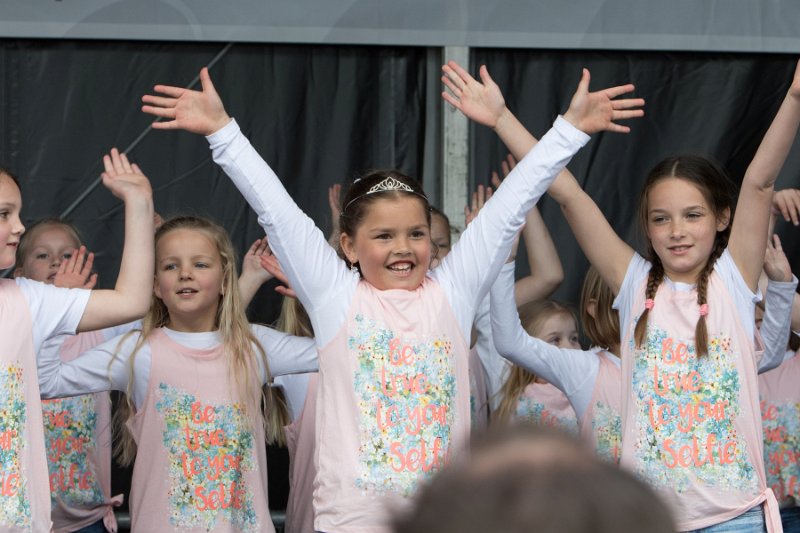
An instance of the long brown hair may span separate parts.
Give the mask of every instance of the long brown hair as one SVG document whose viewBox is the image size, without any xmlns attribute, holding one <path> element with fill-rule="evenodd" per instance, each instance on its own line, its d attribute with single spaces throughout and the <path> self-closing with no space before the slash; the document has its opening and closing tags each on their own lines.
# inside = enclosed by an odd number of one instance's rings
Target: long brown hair
<svg viewBox="0 0 800 533">
<path fill-rule="evenodd" d="M 511 365 L 509 376 L 498 393 L 500 397 L 500 402 L 496 412 L 496 420 L 501 423 L 508 423 L 516 411 L 519 399 L 525 388 L 537 379 L 536 375 L 516 365 Z M 519 316 L 523 327 L 530 336 L 538 337 L 541 333 L 541 328 L 545 321 L 554 315 L 564 315 L 569 316 L 577 323 L 577 319 L 574 311 L 565 305 L 553 300 L 539 300 L 525 304 L 519 308 Z"/>
<path fill-rule="evenodd" d="M 169 232 L 182 229 L 200 232 L 212 241 L 220 254 L 223 272 L 223 285 L 215 320 L 215 325 L 221 337 L 229 367 L 228 378 L 236 391 L 245 409 L 246 419 L 253 423 L 260 417 L 268 441 L 279 440 L 282 435 L 282 428 L 271 422 L 270 417 L 275 405 L 271 389 L 262 387 L 261 368 L 269 375 L 269 367 L 264 349 L 252 332 L 240 299 L 235 252 L 227 232 L 220 226 L 204 218 L 188 216 L 181 216 L 167 220 L 155 233 L 155 244 Z M 134 379 L 134 363 L 136 355 L 155 329 L 166 326 L 169 321 L 169 311 L 162 300 L 153 294 L 150 308 L 144 318 L 140 336 L 128 361 L 130 379 L 128 385 L 126 397 L 114 414 L 114 428 L 117 437 L 114 452 L 116 458 L 124 465 L 130 465 L 136 456 L 136 445 L 126 423 L 136 413 L 132 398 Z"/>
<path fill-rule="evenodd" d="M 718 258 L 722 255 L 728 243 L 734 214 L 736 195 L 736 188 L 720 166 L 705 158 L 697 156 L 685 155 L 667 158 L 655 166 L 648 175 L 639 201 L 639 217 L 640 225 L 645 234 L 648 221 L 648 193 L 656 183 L 669 178 L 684 180 L 694 185 L 699 190 L 717 218 L 720 219 L 729 213 L 727 226 L 723 230 L 716 233 L 714 245 L 704 268 L 700 274 L 696 283 L 698 306 L 707 305 L 707 291 L 708 279 Z M 653 249 L 652 244 L 648 239 L 646 257 L 653 264 L 648 274 L 645 299 L 652 301 L 664 277 L 664 270 L 662 262 Z M 705 316 L 702 312 L 696 325 L 695 334 L 696 353 L 698 357 L 708 355 L 708 334 Z M 646 339 L 649 308 L 646 307 L 638 319 L 634 332 L 634 341 L 637 348 L 642 346 Z"/>
<path fill-rule="evenodd" d="M 603 280 L 596 269 L 592 266 L 588 270 L 583 283 L 580 299 L 580 314 L 583 330 L 593 346 L 609 349 L 618 356 L 620 341 L 620 328 L 618 311 L 613 309 L 614 295 L 611 289 Z M 588 312 L 591 305 L 594 309 L 594 313 Z"/>
</svg>

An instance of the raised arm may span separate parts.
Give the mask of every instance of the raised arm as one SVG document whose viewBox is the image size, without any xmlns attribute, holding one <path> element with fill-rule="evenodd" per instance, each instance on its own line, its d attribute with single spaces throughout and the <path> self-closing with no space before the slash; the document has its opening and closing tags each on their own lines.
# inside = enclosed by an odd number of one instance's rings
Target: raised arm
<svg viewBox="0 0 800 533">
<path fill-rule="evenodd" d="M 616 294 L 622 282 L 633 251 L 614 231 L 592 199 L 586 194 L 572 175 L 565 169 L 558 176 L 547 192 L 559 203 L 581 247 L 591 262 Z M 485 66 L 480 69 L 481 82 L 477 81 L 455 62 L 451 62 L 443 67 L 444 73 L 443 80 L 451 93 L 442 93 L 445 99 L 469 118 L 494 130 L 516 158 L 520 158 L 537 143 L 536 138 L 526 130 L 506 106 L 501 91 L 491 78 Z M 644 105 L 643 99 L 614 99 L 633 90 L 633 85 L 624 85 L 592 93 L 588 93 L 589 81 L 589 72 L 584 69 L 583 77 L 565 119 L 577 120 L 571 112 L 586 112 L 590 107 L 594 111 L 588 114 L 589 122 L 604 122 L 610 131 L 628 132 L 629 128 L 613 121 L 643 116 L 643 110 L 637 109 Z"/>
<path fill-rule="evenodd" d="M 522 327 L 514 300 L 514 263 L 504 265 L 490 292 L 492 334 L 498 353 L 513 363 L 541 377 L 551 383 L 568 396 L 579 417 L 583 415 L 591 398 L 593 388 L 599 369 L 599 361 L 594 353 L 577 350 L 561 349 L 535 337 L 530 336 Z"/>
<path fill-rule="evenodd" d="M 792 83 L 778 111 L 745 173 L 740 191 L 729 242 L 729 250 L 734 261 L 751 290 L 755 290 L 762 267 L 767 244 L 769 223 L 775 182 L 794 141 L 800 121 L 800 62 L 798 63 Z"/>
<path fill-rule="evenodd" d="M 522 230 L 521 238 L 524 242 L 530 270 L 530 274 L 516 281 L 514 294 L 517 307 L 534 300 L 546 298 L 556 290 L 564 278 L 564 271 L 557 250 L 538 208 L 534 207 L 527 215 L 525 225 Z M 507 176 L 517 163 L 510 153 L 501 164 L 503 177 Z M 497 172 L 492 173 L 492 184 L 497 188 L 502 184 Z"/>
<path fill-rule="evenodd" d="M 780 240 L 775 234 L 772 241 L 768 243 L 764 264 L 764 271 L 768 280 L 764 297 L 765 309 L 760 330 L 765 350 L 764 354 L 758 364 L 758 372 L 765 372 L 780 365 L 786 351 L 791 325 L 793 300 L 796 294 L 797 278 L 792 275 L 791 268 L 782 248 Z"/>
<path fill-rule="evenodd" d="M 112 148 L 111 153 L 103 158 L 105 170 L 102 176 L 104 185 L 116 196 L 125 202 L 125 237 L 119 274 L 114 289 L 93 291 L 77 328 L 78 332 L 100 329 L 132 321 L 144 316 L 150 304 L 153 284 L 154 267 L 153 216 L 152 190 L 149 182 L 138 167 L 129 163 L 125 155 Z"/>
<path fill-rule="evenodd" d="M 323 302 L 348 301 L 341 293 L 355 288 L 354 278 L 310 218 L 300 210 L 272 170 L 250 144 L 227 113 L 205 67 L 200 74 L 202 90 L 198 91 L 169 86 L 157 85 L 154 90 L 161 95 L 144 95 L 142 111 L 167 120 L 154 123 L 153 127 L 159 129 L 181 129 L 207 136 L 215 160 L 232 180 L 259 217 L 259 222 L 267 233 L 272 251 L 278 259 L 293 287 L 306 308 L 317 310 Z M 318 331 L 321 342 L 333 336 L 343 318 L 346 309 L 325 323 L 331 325 L 331 331 Z"/>
</svg>

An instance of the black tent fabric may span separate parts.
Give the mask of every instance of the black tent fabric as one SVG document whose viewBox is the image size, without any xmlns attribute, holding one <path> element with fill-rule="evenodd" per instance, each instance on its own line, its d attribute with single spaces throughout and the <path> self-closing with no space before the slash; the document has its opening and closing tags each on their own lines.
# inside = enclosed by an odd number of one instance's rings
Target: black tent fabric
<svg viewBox="0 0 800 533">
<path fill-rule="evenodd" d="M 428 98 L 426 88 L 431 82 L 431 49 L 411 47 L 331 46 L 238 44 L 226 50 L 220 43 L 201 44 L 85 41 L 0 40 L 0 162 L 22 178 L 24 223 L 70 210 L 68 217 L 78 225 L 88 246 L 97 253 L 101 287 L 113 284 L 122 242 L 122 213 L 119 202 L 100 186 L 81 199 L 99 176 L 101 156 L 114 145 L 122 149 L 133 145 L 130 155 L 153 181 L 156 209 L 164 216 L 185 213 L 211 216 L 229 230 L 240 253 L 263 234 L 246 202 L 211 160 L 205 139 L 185 133 L 149 131 L 150 118 L 139 111 L 141 98 L 156 83 L 185 85 L 196 76 L 200 67 L 217 58 L 211 75 L 231 115 L 235 117 L 256 148 L 275 169 L 296 201 L 325 232 L 330 228 L 326 188 L 373 167 L 395 167 L 413 176 L 422 177 L 427 136 L 436 131 L 441 100 Z M 472 69 L 485 63 L 505 94 L 509 106 L 537 136 L 545 132 L 557 114 L 565 111 L 584 65 L 591 70 L 593 89 L 630 81 L 636 84 L 636 95 L 647 99 L 645 118 L 630 122 L 632 134 L 598 134 L 569 165 L 624 239 L 636 243 L 635 216 L 637 194 L 648 169 L 665 156 L 683 152 L 707 154 L 722 163 L 735 181 L 740 181 L 791 80 L 797 58 L 791 56 L 696 53 L 474 49 Z M 575 303 L 587 264 L 556 205 L 545 198 L 542 212 L 558 247 L 567 277 L 555 297 Z M 471 184 L 485 182 L 507 152 L 491 131 L 475 125 L 470 138 Z M 267 286 L 252 305 L 249 314 L 254 321 L 271 322 L 277 315 L 278 296 Z M 796 144 L 779 181 L 779 187 L 797 187 L 800 170 L 800 142 Z M 794 228 L 781 222 L 778 227 L 795 270 L 800 266 L 800 241 Z M 277 509 L 285 502 L 285 479 L 282 486 L 272 485 L 271 504 Z M 279 468 L 270 466 L 271 482 L 280 482 Z"/>
</svg>

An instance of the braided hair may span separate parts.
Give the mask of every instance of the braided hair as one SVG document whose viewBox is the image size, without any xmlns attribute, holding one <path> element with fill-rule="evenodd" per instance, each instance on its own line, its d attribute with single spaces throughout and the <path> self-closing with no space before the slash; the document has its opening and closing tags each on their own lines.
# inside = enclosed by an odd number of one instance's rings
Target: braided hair
<svg viewBox="0 0 800 533">
<path fill-rule="evenodd" d="M 719 165 L 703 157 L 690 155 L 669 157 L 657 164 L 648 175 L 640 198 L 639 209 L 640 226 L 643 230 L 647 228 L 648 202 L 648 194 L 655 184 L 666 178 L 682 179 L 696 186 L 705 198 L 716 217 L 721 218 L 728 210 L 730 214 L 728 223 L 724 229 L 716 233 L 714 245 L 707 261 L 696 282 L 697 298 L 700 314 L 695 330 L 696 356 L 705 356 L 708 352 L 708 335 L 706 317 L 708 312 L 707 295 L 708 280 L 717 260 L 721 256 L 728 244 L 735 207 L 736 188 Z M 645 341 L 647 333 L 647 319 L 650 311 L 655 304 L 655 295 L 665 275 L 662 262 L 648 240 L 646 257 L 652 264 L 648 277 L 645 298 L 645 309 L 638 319 L 634 332 L 634 341 L 637 348 L 641 347 Z"/>
</svg>

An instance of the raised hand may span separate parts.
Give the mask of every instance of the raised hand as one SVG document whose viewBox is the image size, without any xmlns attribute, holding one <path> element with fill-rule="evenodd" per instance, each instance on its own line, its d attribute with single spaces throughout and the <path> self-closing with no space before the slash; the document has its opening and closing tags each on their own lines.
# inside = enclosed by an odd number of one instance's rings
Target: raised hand
<svg viewBox="0 0 800 533">
<path fill-rule="evenodd" d="M 86 246 L 81 246 L 68 260 L 64 261 L 60 264 L 59 270 L 54 277 L 53 284 L 58 287 L 67 288 L 74 288 L 93 289 L 96 285 L 98 274 L 92 272 L 94 257 L 94 253 L 87 253 Z"/>
<path fill-rule="evenodd" d="M 491 187 L 485 187 L 484 185 L 480 184 L 472 194 L 471 205 L 465 207 L 465 227 L 469 225 L 476 217 L 487 201 L 491 198 L 493 191 Z"/>
<path fill-rule="evenodd" d="M 272 274 L 264 270 L 261 265 L 261 257 L 265 255 L 272 255 L 269 246 L 268 239 L 264 237 L 253 242 L 251 246 L 245 254 L 242 261 L 242 270 L 240 279 L 245 277 L 254 279 L 260 285 L 273 278 Z"/>
<path fill-rule="evenodd" d="M 111 152 L 103 157 L 104 171 L 101 176 L 104 185 L 117 197 L 124 201 L 134 196 L 152 197 L 152 190 L 149 181 L 136 164 L 131 164 L 128 160 L 125 154 L 120 153 L 116 148 L 112 148 Z"/>
<path fill-rule="evenodd" d="M 291 287 L 287 278 L 282 269 L 278 260 L 272 255 L 265 255 L 261 257 L 261 266 L 279 281 L 284 284 L 276 287 L 275 291 L 282 295 L 287 297 L 296 298 L 297 296 L 295 292 Z"/>
<path fill-rule="evenodd" d="M 577 90 L 572 99 L 568 110 L 563 117 L 576 127 L 589 135 L 603 130 L 624 133 L 630 132 L 630 127 L 614 123 L 614 121 L 644 116 L 644 112 L 641 108 L 645 102 L 640 98 L 621 99 L 615 100 L 619 96 L 634 91 L 634 85 L 630 84 L 618 86 L 595 92 L 589 92 L 590 74 L 588 70 L 584 68 Z"/>
<path fill-rule="evenodd" d="M 783 189 L 774 193 L 773 198 L 773 214 L 782 216 L 786 222 L 790 221 L 796 226 L 800 225 L 800 190 L 796 189 Z"/>
<path fill-rule="evenodd" d="M 230 119 L 219 96 L 214 87 L 207 69 L 205 66 L 200 73 L 201 91 L 165 85 L 156 85 L 153 90 L 161 95 L 146 95 L 141 98 L 144 104 L 141 111 L 167 120 L 153 122 L 152 127 L 156 129 L 179 129 L 208 136 L 227 125 Z"/>
<path fill-rule="evenodd" d="M 443 75 L 441 80 L 449 91 L 442 92 L 443 99 L 460 111 L 467 117 L 474 121 L 492 128 L 496 127 L 498 122 L 508 111 L 505 104 L 504 98 L 498 86 L 491 78 L 485 65 L 481 66 L 479 70 L 481 81 L 477 81 L 455 61 L 450 61 L 442 67 Z"/>
<path fill-rule="evenodd" d="M 490 181 L 493 187 L 497 190 L 504 179 L 510 174 L 511 170 L 516 166 L 517 162 L 513 155 L 509 153 L 504 160 L 501 161 L 501 165 L 502 179 L 496 171 L 492 171 Z"/>
<path fill-rule="evenodd" d="M 328 201 L 332 220 L 331 233 L 328 240 L 329 244 L 334 247 L 337 247 L 339 242 L 340 236 L 341 194 L 342 185 L 338 183 L 329 187 L 328 192 Z"/>
<path fill-rule="evenodd" d="M 791 281 L 793 277 L 790 264 L 782 248 L 781 241 L 776 233 L 769 241 L 768 239 L 764 263 L 764 271 L 770 281 L 785 282 Z"/>
</svg>

